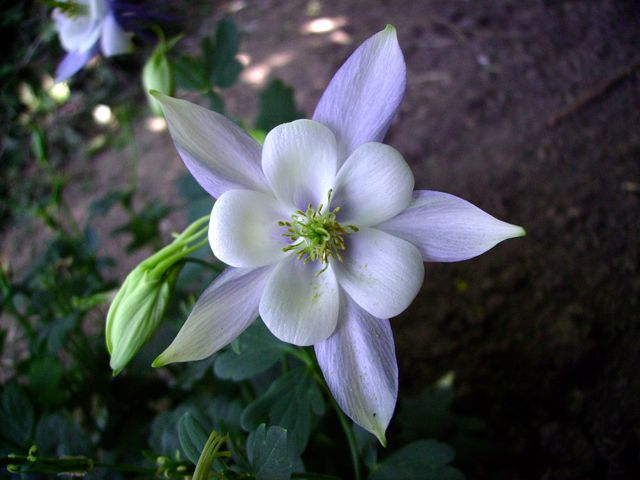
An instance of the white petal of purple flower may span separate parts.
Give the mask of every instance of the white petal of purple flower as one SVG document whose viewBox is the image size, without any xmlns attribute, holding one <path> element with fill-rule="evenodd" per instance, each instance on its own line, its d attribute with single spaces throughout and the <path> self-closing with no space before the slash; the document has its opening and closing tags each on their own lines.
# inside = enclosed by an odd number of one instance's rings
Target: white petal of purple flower
<svg viewBox="0 0 640 480">
<path fill-rule="evenodd" d="M 313 119 L 330 127 L 338 139 L 339 151 L 339 165 L 359 146 L 367 142 L 379 142 L 383 140 L 404 95 L 406 84 L 406 67 L 394 27 L 388 25 L 384 30 L 366 40 L 347 60 L 334 76 L 321 98 L 313 115 Z"/>
<path fill-rule="evenodd" d="M 258 305 L 269 274 L 271 270 L 267 268 L 252 268 L 240 269 L 229 267 L 202 293 L 185 323 L 169 348 L 154 362 L 154 366 L 164 365 L 169 363 L 200 360 L 206 358 L 225 346 L 251 325 L 258 315 Z"/>
<path fill-rule="evenodd" d="M 414 178 L 407 163 L 395 149 L 381 143 L 404 93 L 406 69 L 394 27 L 389 26 L 363 43 L 339 70 L 321 100 L 312 120 L 300 120 L 279 126 L 269 132 L 262 148 L 244 131 L 220 115 L 184 101 L 156 94 L 164 109 L 176 148 L 194 177 L 217 200 L 212 210 L 209 237 L 213 253 L 232 268 L 218 277 L 203 294 L 177 337 L 155 362 L 155 366 L 177 361 L 198 360 L 219 350 L 247 327 L 258 313 L 275 336 L 294 345 L 314 345 L 318 361 L 331 392 L 344 412 L 355 422 L 376 435 L 382 443 L 397 400 L 398 376 L 392 335 L 388 319 L 404 311 L 418 294 L 424 278 L 424 261 L 457 261 L 479 255 L 503 240 L 524 234 L 522 229 L 496 219 L 462 199 L 438 192 L 414 191 Z"/>
<path fill-rule="evenodd" d="M 107 57 L 129 52 L 131 48 L 131 40 L 118 23 L 114 15 L 110 10 L 109 2 L 105 0 L 73 0 L 78 12 L 71 13 L 60 8 L 54 9 L 52 15 L 62 46 L 68 53 L 58 67 L 56 71 L 56 82 L 64 81 L 81 69 L 101 49 L 103 54 Z"/>
<path fill-rule="evenodd" d="M 347 295 L 343 295 L 339 323 L 334 333 L 326 340 L 315 345 L 316 356 L 329 387 L 341 408 L 359 425 L 376 435 L 382 444 L 386 446 L 385 430 L 391 419 L 397 398 L 398 388 L 398 370 L 392 333 L 389 320 L 377 318 L 355 304 Z"/>
</svg>

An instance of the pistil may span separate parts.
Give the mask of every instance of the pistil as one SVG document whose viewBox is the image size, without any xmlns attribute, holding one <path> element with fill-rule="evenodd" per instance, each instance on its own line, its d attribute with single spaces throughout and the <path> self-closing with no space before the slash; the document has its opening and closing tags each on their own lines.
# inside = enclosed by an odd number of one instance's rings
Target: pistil
<svg viewBox="0 0 640 480">
<path fill-rule="evenodd" d="M 279 221 L 278 225 L 288 228 L 282 236 L 289 238 L 292 242 L 282 249 L 286 252 L 296 251 L 297 258 L 306 264 L 310 261 L 320 261 L 325 265 L 318 274 L 322 274 L 328 267 L 330 258 L 342 262 L 343 260 L 341 253 L 346 249 L 343 236 L 352 234 L 358 231 L 357 227 L 350 225 L 344 227 L 335 219 L 341 207 L 330 209 L 332 190 L 331 188 L 328 193 L 327 207 L 321 204 L 314 210 L 312 204 L 308 204 L 306 211 L 296 210 L 291 216 L 291 221 Z"/>
</svg>

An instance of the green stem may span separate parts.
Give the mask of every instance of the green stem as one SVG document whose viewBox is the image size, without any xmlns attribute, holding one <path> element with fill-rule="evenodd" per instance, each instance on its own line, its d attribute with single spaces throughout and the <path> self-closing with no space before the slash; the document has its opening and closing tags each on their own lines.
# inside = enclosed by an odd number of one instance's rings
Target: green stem
<svg viewBox="0 0 640 480">
<path fill-rule="evenodd" d="M 338 417 L 348 442 L 353 466 L 354 472 L 354 480 L 360 480 L 360 465 L 357 447 L 353 431 L 346 417 L 329 392 L 331 403 Z"/>
<path fill-rule="evenodd" d="M 208 227 L 201 228 L 203 224 L 207 222 L 210 216 L 206 215 L 197 220 L 186 228 L 181 234 L 175 236 L 174 240 L 169 244 L 161 248 L 150 257 L 140 263 L 138 267 L 149 270 L 152 277 L 159 281 L 165 274 L 168 269 L 177 263 L 182 261 L 186 256 L 208 243 L 208 238 L 200 238 L 207 237 Z M 196 241 L 198 242 L 191 246 L 189 244 Z"/>
<path fill-rule="evenodd" d="M 187 257 L 181 260 L 186 263 L 192 263 L 202 265 L 210 269 L 219 274 L 224 271 L 225 267 L 209 262 L 205 260 L 194 257 Z"/>
<path fill-rule="evenodd" d="M 18 322 L 22 328 L 28 339 L 30 344 L 34 343 L 36 336 L 35 331 L 28 317 L 22 314 L 13 303 L 13 299 L 11 297 L 5 305 L 10 312 L 15 318 Z"/>
<path fill-rule="evenodd" d="M 62 196 L 60 203 L 59 208 L 61 212 L 69 226 L 77 236 L 82 236 L 82 231 L 78 223 L 72 213 L 67 201 Z"/>
<path fill-rule="evenodd" d="M 157 264 L 153 271 L 160 272 L 157 274 L 162 275 L 170 267 L 194 251 L 208 243 L 208 239 L 206 238 L 192 246 L 181 251 L 174 256 L 168 258 Z"/>
<path fill-rule="evenodd" d="M 313 371 L 315 380 L 319 380 L 316 377 L 317 372 L 316 371 L 316 367 L 313 359 L 309 353 L 304 349 L 293 346 L 287 345 L 286 352 L 293 356 L 297 358 Z"/>
<path fill-rule="evenodd" d="M 151 474 L 157 474 L 157 469 L 124 464 L 114 464 L 110 463 L 96 462 L 87 457 L 73 457 L 67 458 L 45 457 L 14 455 L 0 458 L 0 465 L 8 467 L 12 465 L 15 466 L 12 470 L 16 470 L 16 473 L 21 471 L 20 467 L 24 466 L 28 468 L 23 473 L 33 472 L 59 474 L 70 474 L 87 473 L 95 468 L 104 468 L 117 471 L 134 473 Z"/>
<path fill-rule="evenodd" d="M 246 380 L 238 382 L 238 383 L 242 397 L 245 402 L 250 403 L 254 400 L 256 396 L 250 383 Z"/>
<path fill-rule="evenodd" d="M 202 227 L 209 221 L 210 215 L 207 214 L 203 216 L 196 220 L 191 224 L 181 233 L 177 235 L 176 239 L 185 239 L 194 235 L 197 237 L 201 236 L 203 232 L 198 232 L 199 228 L 206 231 L 208 228 L 208 226 Z"/>
<path fill-rule="evenodd" d="M 209 471 L 219 449 L 227 439 L 226 435 L 221 437 L 217 433 L 215 430 L 210 435 L 206 442 L 196 466 L 193 476 L 193 480 L 207 480 Z"/>
<path fill-rule="evenodd" d="M 125 109 L 122 116 L 123 130 L 126 136 L 126 143 L 131 146 L 131 149 L 128 163 L 129 171 L 129 188 L 131 192 L 136 192 L 138 183 L 138 177 L 137 170 L 138 158 L 137 145 L 135 141 L 135 135 L 129 114 Z"/>
<path fill-rule="evenodd" d="M 329 401 L 336 413 L 347 440 L 349 446 L 354 473 L 354 480 L 361 480 L 359 456 L 354 434 L 350 424 L 346 417 L 336 402 L 326 383 L 316 359 L 314 355 L 303 349 L 295 348 L 289 351 L 312 369 L 313 376 L 327 396 Z"/>
</svg>

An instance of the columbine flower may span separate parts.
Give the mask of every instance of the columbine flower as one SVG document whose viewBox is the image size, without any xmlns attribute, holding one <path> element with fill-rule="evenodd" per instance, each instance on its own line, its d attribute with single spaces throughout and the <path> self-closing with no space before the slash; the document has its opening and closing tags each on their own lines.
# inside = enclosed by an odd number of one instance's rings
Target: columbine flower
<svg viewBox="0 0 640 480">
<path fill-rule="evenodd" d="M 209 239 L 214 255 L 231 266 L 206 289 L 172 344 L 157 358 L 155 365 L 206 358 L 230 342 L 252 323 L 258 314 L 276 337 L 296 345 L 314 345 L 317 358 L 331 392 L 346 414 L 385 443 L 385 432 L 397 400 L 398 372 L 389 320 L 407 308 L 422 286 L 425 261 L 459 261 L 479 255 L 504 239 L 524 234 L 522 228 L 499 221 L 466 201 L 451 195 L 432 191 L 413 191 L 414 178 L 401 154 L 381 142 L 404 94 L 406 71 L 394 28 L 389 26 L 363 43 L 339 70 L 322 97 L 312 120 L 300 120 L 274 128 L 266 137 L 263 148 L 225 117 L 189 103 L 159 94 L 177 150 L 196 179 L 216 200 L 209 225 Z"/>
<path fill-rule="evenodd" d="M 128 52 L 131 48 L 131 41 L 119 24 L 113 11 L 110 0 L 65 0 L 57 3 L 58 7 L 54 9 L 52 16 L 63 48 L 68 52 L 56 70 L 56 82 L 66 80 L 78 71 L 94 56 L 100 51 L 107 57 Z"/>
</svg>

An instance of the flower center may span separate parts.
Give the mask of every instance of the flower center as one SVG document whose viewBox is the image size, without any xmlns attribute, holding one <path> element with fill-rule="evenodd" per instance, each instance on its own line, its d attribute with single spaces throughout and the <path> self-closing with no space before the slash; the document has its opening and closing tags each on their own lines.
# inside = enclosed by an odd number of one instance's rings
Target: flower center
<svg viewBox="0 0 640 480">
<path fill-rule="evenodd" d="M 319 205 L 317 209 L 313 208 L 312 204 L 308 204 L 306 211 L 296 210 L 291 216 L 291 221 L 279 221 L 278 225 L 287 227 L 287 231 L 281 235 L 288 238 L 292 241 L 283 251 L 296 251 L 297 258 L 305 264 L 311 261 L 321 261 L 324 265 L 319 274 L 327 269 L 331 258 L 342 262 L 343 258 L 340 252 L 345 250 L 343 235 L 349 235 L 358 231 L 357 227 L 350 225 L 344 227 L 335 219 L 340 207 L 330 209 L 332 189 L 330 189 L 327 196 L 328 197 L 326 210 L 323 204 Z"/>
</svg>

